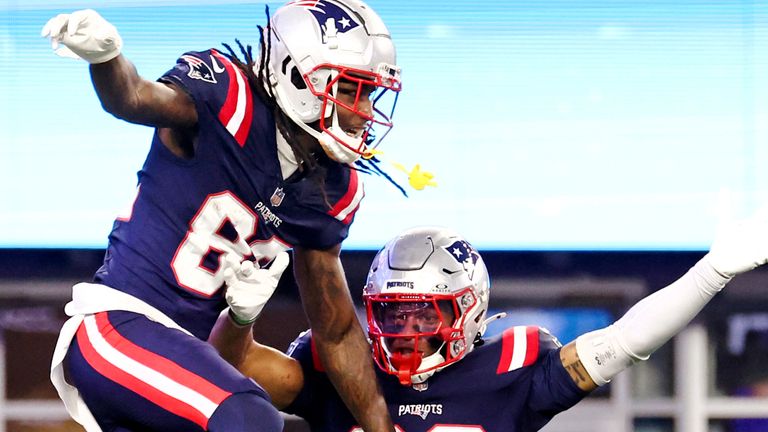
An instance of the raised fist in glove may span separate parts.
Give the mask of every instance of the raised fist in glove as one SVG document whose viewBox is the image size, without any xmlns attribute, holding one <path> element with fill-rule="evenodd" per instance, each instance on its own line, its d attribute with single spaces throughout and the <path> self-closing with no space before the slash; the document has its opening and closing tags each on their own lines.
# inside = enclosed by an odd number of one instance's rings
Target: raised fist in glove
<svg viewBox="0 0 768 432">
<path fill-rule="evenodd" d="M 92 9 L 75 11 L 71 14 L 61 14 L 49 20 L 42 29 L 41 36 L 50 38 L 52 46 L 56 53 L 62 57 L 81 58 L 92 64 L 103 63 L 119 56 L 122 45 L 122 40 L 114 26 Z"/>
<path fill-rule="evenodd" d="M 749 218 L 724 224 L 719 230 L 709 252 L 705 257 L 716 270 L 725 276 L 733 276 L 753 269 L 768 262 L 768 206 L 759 211 Z"/>
<path fill-rule="evenodd" d="M 281 252 L 272 262 L 269 268 L 256 268 L 252 261 L 234 262 L 228 261 L 224 276 L 226 287 L 225 297 L 230 309 L 229 314 L 238 325 L 246 325 L 255 321 L 276 288 L 279 280 L 289 261 L 287 252 Z"/>
</svg>

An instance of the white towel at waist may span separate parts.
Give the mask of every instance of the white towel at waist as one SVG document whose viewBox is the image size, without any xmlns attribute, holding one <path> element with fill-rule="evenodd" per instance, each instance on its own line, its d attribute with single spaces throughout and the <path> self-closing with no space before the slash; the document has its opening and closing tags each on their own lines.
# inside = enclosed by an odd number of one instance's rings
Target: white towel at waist
<svg viewBox="0 0 768 432">
<path fill-rule="evenodd" d="M 80 324 L 86 315 L 107 311 L 118 310 L 133 312 L 144 315 L 150 319 L 171 328 L 177 329 L 192 335 L 160 311 L 137 298 L 101 284 L 80 283 L 73 286 L 72 300 L 65 307 L 65 312 L 70 318 L 63 325 L 53 354 L 50 378 L 71 417 L 85 428 L 86 432 L 102 432 L 96 421 L 75 387 L 67 383 L 64 378 L 63 363 L 64 358 Z"/>
</svg>

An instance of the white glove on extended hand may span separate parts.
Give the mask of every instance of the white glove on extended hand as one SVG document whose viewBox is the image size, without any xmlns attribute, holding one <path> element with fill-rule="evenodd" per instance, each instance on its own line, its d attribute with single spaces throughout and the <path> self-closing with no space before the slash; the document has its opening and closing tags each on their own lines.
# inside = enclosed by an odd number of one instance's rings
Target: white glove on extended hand
<svg viewBox="0 0 768 432">
<path fill-rule="evenodd" d="M 246 325 L 255 321 L 276 288 L 279 280 L 289 261 L 287 252 L 281 252 L 273 261 L 270 267 L 265 269 L 255 268 L 252 261 L 244 261 L 240 263 L 230 263 L 224 273 L 226 288 L 225 298 L 230 308 L 230 315 L 238 325 Z"/>
<path fill-rule="evenodd" d="M 718 232 L 709 252 L 705 257 L 714 268 L 723 275 L 731 277 L 753 269 L 768 262 L 768 207 L 765 207 L 749 218 L 724 225 Z"/>
<path fill-rule="evenodd" d="M 115 27 L 96 12 L 90 9 L 76 11 L 71 14 L 61 14 L 49 20 L 41 31 L 41 36 L 50 38 L 55 53 L 63 57 L 80 58 L 85 60 L 92 64 L 104 63 L 118 56 L 122 47 L 122 40 Z"/>
</svg>

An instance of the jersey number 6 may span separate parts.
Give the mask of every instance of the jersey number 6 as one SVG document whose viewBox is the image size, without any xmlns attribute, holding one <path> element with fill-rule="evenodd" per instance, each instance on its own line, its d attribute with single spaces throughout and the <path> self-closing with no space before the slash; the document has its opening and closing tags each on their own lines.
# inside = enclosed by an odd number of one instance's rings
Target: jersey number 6
<svg viewBox="0 0 768 432">
<path fill-rule="evenodd" d="M 238 262 L 253 255 L 257 261 L 272 258 L 289 246 L 275 237 L 264 240 L 251 240 L 257 232 L 259 218 L 250 208 L 229 191 L 224 191 L 207 197 L 189 225 L 189 229 L 177 249 L 171 264 L 172 269 L 177 282 L 180 286 L 194 293 L 211 297 L 222 287 L 226 258 L 233 254 Z M 212 259 L 218 263 L 214 266 L 204 264 Z"/>
</svg>

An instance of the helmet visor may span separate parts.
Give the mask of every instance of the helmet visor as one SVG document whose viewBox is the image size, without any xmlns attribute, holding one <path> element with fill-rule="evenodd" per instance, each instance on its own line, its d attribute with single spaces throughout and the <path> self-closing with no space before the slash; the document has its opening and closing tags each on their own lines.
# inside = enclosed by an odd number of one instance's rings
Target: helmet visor
<svg viewBox="0 0 768 432">
<path fill-rule="evenodd" d="M 405 301 L 401 300 L 387 301 L 372 301 L 370 305 L 371 309 L 370 319 L 371 330 L 381 336 L 396 337 L 424 335 L 437 335 L 440 329 L 451 326 L 454 315 L 454 309 L 450 300 L 433 300 L 426 301 Z"/>
<path fill-rule="evenodd" d="M 386 303 L 374 303 L 374 319 L 376 327 L 384 334 L 405 336 L 423 334 L 435 334 L 440 327 L 441 323 L 441 315 L 439 311 L 432 302 L 386 302 Z"/>
</svg>

